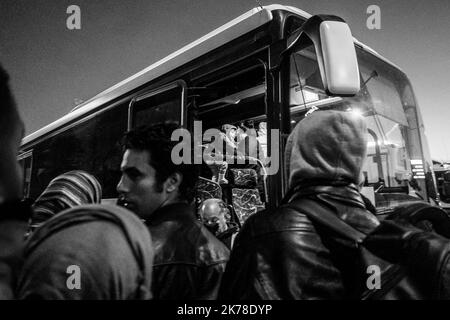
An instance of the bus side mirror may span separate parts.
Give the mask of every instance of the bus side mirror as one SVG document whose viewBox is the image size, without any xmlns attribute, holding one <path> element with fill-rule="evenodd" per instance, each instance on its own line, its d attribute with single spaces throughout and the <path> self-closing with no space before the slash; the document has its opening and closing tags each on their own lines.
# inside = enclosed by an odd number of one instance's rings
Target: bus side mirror
<svg viewBox="0 0 450 320">
<path fill-rule="evenodd" d="M 360 84 L 359 71 L 354 42 L 349 26 L 341 18 L 334 16 L 316 15 L 307 20 L 298 31 L 288 38 L 288 52 L 300 50 L 312 42 L 315 48 L 316 53 L 324 90 L 331 96 L 352 96 L 358 93 L 360 89 Z"/>
<path fill-rule="evenodd" d="M 322 77 L 325 77 L 324 87 L 333 95 L 353 95 L 358 93 L 360 89 L 360 85 L 359 72 L 355 49 L 350 29 L 346 23 L 335 21 L 325 21 L 320 26 L 320 33 L 324 74 Z"/>
</svg>

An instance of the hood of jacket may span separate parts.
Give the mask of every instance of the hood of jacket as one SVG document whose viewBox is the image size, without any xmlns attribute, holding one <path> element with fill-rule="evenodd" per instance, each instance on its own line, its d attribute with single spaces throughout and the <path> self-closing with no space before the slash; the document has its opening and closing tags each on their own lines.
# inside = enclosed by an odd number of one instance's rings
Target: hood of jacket
<svg viewBox="0 0 450 320">
<path fill-rule="evenodd" d="M 343 185 L 350 184 L 359 185 L 362 180 L 362 168 L 367 154 L 367 128 L 363 117 L 349 112 L 330 110 L 318 111 L 311 114 L 297 124 L 288 139 L 285 151 L 285 167 L 288 171 L 290 189 L 302 185 Z"/>
<path fill-rule="evenodd" d="M 18 284 L 18 298 L 23 299 L 49 299 L 126 300 L 131 299 L 146 300 L 152 298 L 151 287 L 153 259 L 154 252 L 150 234 L 145 225 L 131 212 L 118 206 L 92 204 L 77 206 L 64 211 L 50 219 L 33 233 L 26 245 L 24 254 L 25 262 Z M 73 290 L 68 286 L 70 273 L 76 274 L 76 267 L 79 271 L 79 285 L 77 290 Z"/>
</svg>

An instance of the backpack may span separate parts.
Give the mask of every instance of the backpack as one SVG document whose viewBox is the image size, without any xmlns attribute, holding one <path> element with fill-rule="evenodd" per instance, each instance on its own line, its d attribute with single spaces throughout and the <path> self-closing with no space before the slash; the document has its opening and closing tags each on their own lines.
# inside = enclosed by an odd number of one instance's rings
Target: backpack
<svg viewBox="0 0 450 320">
<path fill-rule="evenodd" d="M 290 207 L 306 215 L 312 221 L 324 244 L 329 250 L 334 262 L 344 260 L 344 264 L 337 266 L 343 276 L 343 281 L 348 293 L 348 298 L 367 300 L 428 299 L 450 299 L 450 218 L 444 210 L 421 202 L 414 203 L 396 208 L 390 216 L 381 222 L 379 226 L 367 235 L 354 228 L 341 219 L 327 207 L 315 200 L 304 198 L 289 203 Z M 328 241 L 334 236 L 338 241 Z M 329 245 L 330 242 L 338 245 Z"/>
</svg>

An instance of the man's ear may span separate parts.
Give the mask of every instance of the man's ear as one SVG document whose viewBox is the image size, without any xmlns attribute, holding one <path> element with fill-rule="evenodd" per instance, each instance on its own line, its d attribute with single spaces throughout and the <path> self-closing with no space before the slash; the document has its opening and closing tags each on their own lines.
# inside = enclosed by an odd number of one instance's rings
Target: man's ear
<svg viewBox="0 0 450 320">
<path fill-rule="evenodd" d="M 164 184 L 164 188 L 167 193 L 171 193 L 175 191 L 179 190 L 179 187 L 182 181 L 183 177 L 180 173 L 176 172 L 175 172 L 167 178 Z"/>
</svg>

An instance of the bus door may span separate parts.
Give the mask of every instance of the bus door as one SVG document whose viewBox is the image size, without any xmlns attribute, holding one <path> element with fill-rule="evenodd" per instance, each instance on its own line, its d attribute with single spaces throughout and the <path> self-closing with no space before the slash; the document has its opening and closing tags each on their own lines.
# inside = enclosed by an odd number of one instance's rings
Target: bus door
<svg viewBox="0 0 450 320">
<path fill-rule="evenodd" d="M 267 54 L 261 53 L 252 57 L 246 58 L 194 79 L 190 85 L 190 99 L 195 99 L 195 103 L 189 103 L 190 118 L 198 127 L 200 123 L 202 132 L 216 132 L 223 140 L 223 150 L 216 150 L 211 147 L 216 139 L 203 136 L 202 147 L 204 151 L 201 175 L 204 189 L 217 190 L 211 197 L 219 197 L 227 203 L 234 212 L 239 224 L 243 224 L 247 218 L 253 214 L 266 208 L 269 202 L 269 195 L 267 185 L 267 158 L 270 154 L 271 133 L 267 115 L 267 100 L 266 65 L 263 61 Z M 216 159 L 223 157 L 221 161 L 209 160 L 209 157 Z"/>
</svg>

